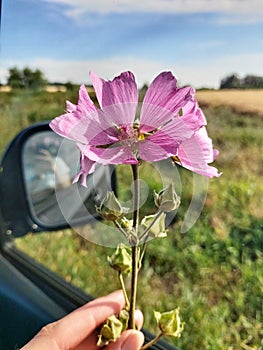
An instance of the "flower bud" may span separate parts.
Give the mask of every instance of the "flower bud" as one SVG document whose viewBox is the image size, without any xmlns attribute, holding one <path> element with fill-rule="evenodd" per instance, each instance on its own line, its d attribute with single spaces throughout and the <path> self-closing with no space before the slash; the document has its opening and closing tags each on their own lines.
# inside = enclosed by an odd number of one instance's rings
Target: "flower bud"
<svg viewBox="0 0 263 350">
<path fill-rule="evenodd" d="M 122 324 L 122 331 L 123 331 L 127 329 L 128 329 L 129 316 L 129 312 L 126 309 L 122 309 L 120 312 L 118 317 Z"/>
<path fill-rule="evenodd" d="M 158 193 L 154 192 L 154 200 L 156 205 L 161 211 L 165 212 L 169 212 L 178 208 L 180 204 L 180 198 L 176 193 L 173 187 L 173 184 L 170 184 L 170 185 L 162 190 Z"/>
<path fill-rule="evenodd" d="M 122 332 L 123 328 L 123 323 L 114 315 L 111 316 L 107 318 L 107 319 L 101 328 L 100 332 L 98 336 L 97 346 L 102 347 L 106 346 L 107 345 L 111 342 L 115 342 L 120 336 Z"/>
<path fill-rule="evenodd" d="M 108 191 L 105 197 L 102 201 L 100 206 L 96 208 L 97 212 L 105 219 L 111 221 L 115 221 L 121 217 L 126 211 L 127 213 L 127 208 L 123 208 L 113 192 Z"/>
<path fill-rule="evenodd" d="M 166 214 L 162 212 L 157 218 L 155 221 L 156 215 L 152 215 L 146 216 L 142 219 L 141 223 L 146 229 L 149 228 L 149 236 L 154 237 L 166 237 L 167 235 L 167 231 L 165 228 L 165 220 Z"/>
<path fill-rule="evenodd" d="M 123 273 L 128 274 L 132 271 L 132 266 L 131 249 L 127 247 L 122 244 L 119 244 L 112 256 L 108 257 L 108 261 L 111 267 L 116 270 Z"/>
<path fill-rule="evenodd" d="M 163 335 L 179 338 L 184 328 L 184 322 L 182 323 L 179 316 L 179 308 L 175 308 L 177 309 L 171 310 L 172 311 L 162 313 L 155 311 L 154 312 L 155 317 L 158 325 Z"/>
</svg>

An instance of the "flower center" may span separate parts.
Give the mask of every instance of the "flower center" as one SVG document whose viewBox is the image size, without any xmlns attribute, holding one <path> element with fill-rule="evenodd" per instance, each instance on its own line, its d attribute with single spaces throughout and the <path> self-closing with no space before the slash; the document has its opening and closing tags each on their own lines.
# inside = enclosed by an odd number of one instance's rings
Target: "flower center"
<svg viewBox="0 0 263 350">
<path fill-rule="evenodd" d="M 114 133 L 115 141 L 112 143 L 101 145 L 95 146 L 98 148 L 103 148 L 105 149 L 111 147 L 130 147 L 135 154 L 138 150 L 138 142 L 146 139 L 149 135 L 153 134 L 156 130 L 151 131 L 153 132 L 147 133 L 140 133 L 139 127 L 139 123 L 136 122 L 132 125 L 114 125 L 115 130 Z M 117 133 L 116 135 L 116 131 L 117 129 Z"/>
<path fill-rule="evenodd" d="M 124 125 L 119 128 L 119 141 L 120 145 L 125 146 L 131 147 L 133 150 L 137 149 L 137 143 L 140 138 L 139 131 L 136 127 L 128 125 Z"/>
</svg>

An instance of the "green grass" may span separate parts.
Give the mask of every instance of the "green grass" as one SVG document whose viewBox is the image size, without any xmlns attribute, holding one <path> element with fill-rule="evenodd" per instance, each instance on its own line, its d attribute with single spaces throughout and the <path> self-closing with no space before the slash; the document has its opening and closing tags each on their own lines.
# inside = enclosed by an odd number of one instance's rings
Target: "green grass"
<svg viewBox="0 0 263 350">
<path fill-rule="evenodd" d="M 239 114 L 226 107 L 208 108 L 204 109 L 208 122 L 208 130 L 216 148 L 220 149 L 220 154 L 215 164 L 223 174 L 220 179 L 210 179 L 205 206 L 199 218 L 193 227 L 185 233 L 180 232 L 185 213 L 190 204 L 193 188 L 193 175 L 184 169 L 178 169 L 182 187 L 181 196 L 182 202 L 167 238 L 156 239 L 149 242 L 140 276 L 138 304 L 145 316 L 145 326 L 155 333 L 155 324 L 152 313 L 152 309 L 166 310 L 179 306 L 186 326 L 182 336 L 175 344 L 185 350 L 199 349 L 214 350 L 263 349 L 263 208 L 262 203 L 263 185 L 262 178 L 263 172 L 262 163 L 263 145 L 262 116 Z M 62 231 L 27 236 L 17 240 L 17 245 L 30 255 L 76 285 L 95 296 L 100 296 L 119 287 L 114 272 L 108 266 L 106 257 L 112 254 L 112 249 L 91 243 L 69 229 Z M 49 119 L 63 113 L 65 98 L 76 102 L 76 91 L 71 95 L 62 93 L 52 94 L 43 93 L 29 94 L 1 94 L 0 108 L 1 114 L 0 125 L 1 133 L 0 146 L 1 150 L 18 130 L 37 120 Z M 119 194 L 124 201 L 131 198 L 130 188 L 124 185 L 130 182 L 130 171 L 121 166 L 118 170 Z M 155 169 L 148 165 L 141 169 L 141 175 L 148 184 L 150 194 L 155 189 L 160 190 L 160 178 Z M 142 215 L 153 211 L 154 206 L 151 195 L 147 200 Z M 96 226 L 90 225 L 83 229 L 91 235 L 96 235 Z"/>
</svg>

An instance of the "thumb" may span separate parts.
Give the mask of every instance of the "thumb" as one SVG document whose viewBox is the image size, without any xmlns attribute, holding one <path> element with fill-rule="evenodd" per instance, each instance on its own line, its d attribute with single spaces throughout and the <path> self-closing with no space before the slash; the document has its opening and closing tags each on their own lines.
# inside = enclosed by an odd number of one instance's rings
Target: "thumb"
<svg viewBox="0 0 263 350">
<path fill-rule="evenodd" d="M 144 342 L 144 336 L 142 332 L 135 330 L 127 330 L 122 333 L 122 334 L 120 338 L 115 342 L 110 344 L 106 349 L 107 350 L 139 350 L 142 346 Z"/>
</svg>

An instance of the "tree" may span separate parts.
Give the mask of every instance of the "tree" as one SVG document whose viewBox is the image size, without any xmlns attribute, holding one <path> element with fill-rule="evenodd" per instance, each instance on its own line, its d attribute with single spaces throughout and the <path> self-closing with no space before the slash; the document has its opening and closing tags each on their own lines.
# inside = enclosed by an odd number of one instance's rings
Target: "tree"
<svg viewBox="0 0 263 350">
<path fill-rule="evenodd" d="M 14 67 L 9 69 L 9 76 L 7 80 L 8 85 L 12 87 L 13 88 L 32 89 L 37 90 L 41 88 L 47 84 L 47 80 L 44 78 L 43 74 L 39 69 L 33 70 L 28 67 L 26 67 L 21 70 L 20 70 L 16 67 Z"/>
<path fill-rule="evenodd" d="M 236 74 L 232 74 L 232 75 L 226 77 L 221 80 L 220 89 L 231 89 L 235 88 L 248 89 L 252 89 L 263 88 L 263 77 L 261 77 L 253 75 L 248 75 L 241 79 Z"/>
<path fill-rule="evenodd" d="M 21 71 L 17 70 L 19 69 L 15 67 L 9 69 L 9 76 L 7 80 L 7 84 L 12 88 L 21 88 L 22 86 L 22 76 Z"/>
<path fill-rule="evenodd" d="M 243 84 L 245 88 L 263 88 L 263 77 L 260 77 L 252 75 L 247 75 L 243 80 Z"/>
<path fill-rule="evenodd" d="M 220 89 L 226 89 L 239 88 L 241 87 L 240 80 L 236 74 L 232 74 L 232 75 L 226 77 L 222 79 L 220 85 Z"/>
<path fill-rule="evenodd" d="M 72 82 L 70 81 L 69 81 L 64 84 L 64 85 L 68 91 L 72 91 L 74 88 L 74 86 Z"/>
</svg>

